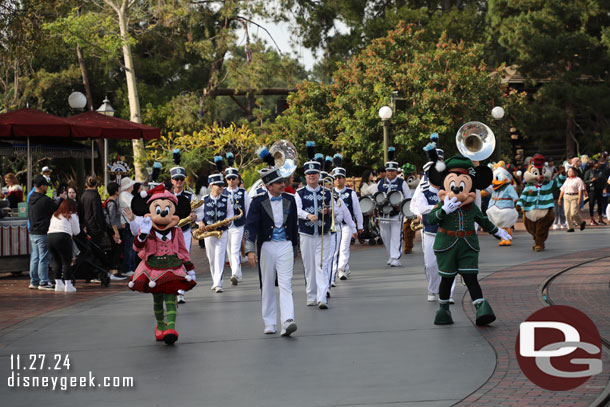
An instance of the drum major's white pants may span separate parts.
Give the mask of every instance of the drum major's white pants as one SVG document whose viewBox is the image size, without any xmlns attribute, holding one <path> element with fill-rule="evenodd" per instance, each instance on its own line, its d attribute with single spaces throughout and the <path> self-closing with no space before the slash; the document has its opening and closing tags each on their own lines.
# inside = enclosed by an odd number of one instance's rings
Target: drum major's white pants
<svg viewBox="0 0 610 407">
<path fill-rule="evenodd" d="M 269 241 L 264 243 L 261 248 L 259 263 L 261 274 L 262 306 L 262 315 L 265 326 L 277 324 L 277 303 L 275 285 L 276 274 L 279 289 L 280 319 L 282 323 L 289 319 L 294 319 L 294 310 L 292 290 L 292 282 L 294 258 L 293 248 L 290 241 L 285 241 L 277 242 Z"/>
</svg>

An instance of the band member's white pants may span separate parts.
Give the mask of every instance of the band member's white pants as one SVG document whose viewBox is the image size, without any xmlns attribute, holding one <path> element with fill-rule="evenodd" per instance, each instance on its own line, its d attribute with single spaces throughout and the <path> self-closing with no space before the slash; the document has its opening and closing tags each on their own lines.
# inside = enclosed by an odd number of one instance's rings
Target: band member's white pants
<svg viewBox="0 0 610 407">
<path fill-rule="evenodd" d="M 321 259 L 322 240 L 320 236 L 312 236 L 300 234 L 300 244 L 305 273 L 306 285 L 306 291 L 307 301 L 327 302 L 326 295 L 329 285 L 330 277 L 327 271 L 329 268 L 322 268 Z M 329 233 L 324 236 L 324 264 L 328 264 L 333 253 L 329 248 L 331 237 Z"/>
<path fill-rule="evenodd" d="M 337 270 L 338 250 L 337 250 L 340 237 L 340 228 L 338 228 L 338 231 L 325 236 L 325 246 L 324 250 L 326 250 L 326 244 L 328 241 L 328 250 L 332 250 L 332 254 L 325 265 L 327 269 L 326 273 L 329 277 L 329 287 L 331 281 L 335 281 L 336 277 Z"/>
<path fill-rule="evenodd" d="M 222 280 L 225 262 L 225 258 L 227 245 L 227 234 L 225 230 L 219 240 L 213 236 L 205 238 L 205 243 L 206 253 L 210 266 L 210 270 L 214 287 L 222 287 Z"/>
<path fill-rule="evenodd" d="M 280 319 L 282 323 L 289 319 L 294 319 L 294 310 L 292 290 L 292 282 L 294 258 L 292 243 L 288 241 L 277 242 L 269 241 L 264 243 L 261 248 L 259 263 L 261 272 L 262 310 L 263 319 L 265 326 L 277 324 L 277 305 L 275 285 L 276 273 L 279 291 L 280 315 Z"/>
<path fill-rule="evenodd" d="M 244 232 L 244 226 L 237 227 L 231 227 L 225 232 L 228 236 L 227 247 L 227 256 L 228 256 L 232 274 L 234 276 L 240 281 L 242 280 L 241 259 L 241 250 L 242 240 Z"/>
<path fill-rule="evenodd" d="M 352 235 L 352 231 L 350 226 L 346 224 L 343 224 L 340 229 L 341 238 L 339 246 L 338 270 L 342 270 L 345 274 L 350 269 L 348 264 L 350 255 L 350 246 Z"/>
<path fill-rule="evenodd" d="M 191 228 L 189 228 L 185 231 L 183 231 L 183 234 L 186 248 L 190 255 L 192 240 L 192 232 Z M 184 295 L 185 291 L 181 289 L 180 289 L 176 291 L 179 293 L 177 294 Z"/>
<path fill-rule="evenodd" d="M 422 239 L 422 246 L 424 258 L 424 265 L 426 276 L 428 283 L 428 293 L 438 294 L 441 278 L 438 272 L 438 268 L 436 256 L 433 247 L 435 238 L 435 234 L 427 233 L 422 229 L 421 233 Z M 450 297 L 453 297 L 453 293 L 455 288 L 455 279 L 451 288 Z"/>
<path fill-rule="evenodd" d="M 395 216 L 389 221 L 379 218 L 380 235 L 389 255 L 390 259 L 399 259 L 401 256 L 401 242 L 402 222 L 398 221 L 399 216 Z"/>
</svg>

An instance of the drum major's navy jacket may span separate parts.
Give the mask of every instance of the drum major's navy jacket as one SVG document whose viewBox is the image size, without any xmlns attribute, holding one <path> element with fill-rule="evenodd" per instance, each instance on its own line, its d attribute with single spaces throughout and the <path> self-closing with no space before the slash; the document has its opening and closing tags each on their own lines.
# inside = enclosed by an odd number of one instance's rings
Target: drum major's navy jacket
<svg viewBox="0 0 610 407">
<path fill-rule="evenodd" d="M 259 254 L 263 243 L 272 240 L 272 233 L 275 226 L 271 204 L 269 198 L 269 194 L 266 193 L 253 198 L 247 216 L 244 235 L 245 239 L 245 249 L 246 253 L 255 251 Z M 296 202 L 293 196 L 287 193 L 282 193 L 283 221 L 283 226 L 286 232 L 286 239 L 292 242 L 296 255 L 296 249 L 299 243 Z"/>
</svg>

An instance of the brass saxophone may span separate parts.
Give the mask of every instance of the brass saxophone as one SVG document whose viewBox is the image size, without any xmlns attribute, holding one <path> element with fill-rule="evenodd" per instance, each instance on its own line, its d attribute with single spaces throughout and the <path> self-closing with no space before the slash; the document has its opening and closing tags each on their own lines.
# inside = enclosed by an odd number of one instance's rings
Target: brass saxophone
<svg viewBox="0 0 610 407">
<path fill-rule="evenodd" d="M 200 231 L 198 228 L 194 229 L 192 234 L 194 239 L 199 240 L 203 239 L 207 237 L 215 237 L 218 239 L 220 239 L 224 231 L 214 230 L 222 227 L 243 216 L 243 212 L 241 208 L 238 208 L 239 214 L 235 216 L 215 223 L 210 225 L 206 225 L 206 231 L 204 232 Z"/>
<path fill-rule="evenodd" d="M 191 212 L 198 208 L 202 206 L 204 202 L 202 198 L 201 200 L 192 201 L 190 204 L 191 210 Z M 189 222 L 189 217 L 188 217 L 181 219 L 178 224 L 178 227 L 182 227 L 188 224 Z M 192 223 L 191 226 L 193 229 L 197 228 L 196 224 Z"/>
</svg>

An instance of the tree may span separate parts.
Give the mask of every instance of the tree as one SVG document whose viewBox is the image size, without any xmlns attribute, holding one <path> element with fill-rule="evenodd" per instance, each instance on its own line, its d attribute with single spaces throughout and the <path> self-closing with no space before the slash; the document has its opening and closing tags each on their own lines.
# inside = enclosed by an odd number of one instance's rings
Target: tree
<svg viewBox="0 0 610 407">
<path fill-rule="evenodd" d="M 378 116 L 378 108 L 390 103 L 393 91 L 406 100 L 406 110 L 394 110 L 392 121 L 394 140 L 400 162 L 423 160 L 421 149 L 433 131 L 445 136 L 442 148 L 455 151 L 452 140 L 457 129 L 465 122 L 475 120 L 487 122 L 493 105 L 500 104 L 510 111 L 510 106 L 520 100 L 518 95 L 503 88 L 498 74 L 484 64 L 482 45 L 467 46 L 462 42 L 456 43 L 444 35 L 433 45 L 420 39 L 426 35 L 425 30 L 418 30 L 413 25 L 402 22 L 385 37 L 373 40 L 370 45 L 335 72 L 332 84 L 304 83 L 289 100 L 290 106 L 286 114 L 278 118 L 274 130 L 274 137 L 292 136 L 302 149 L 307 139 L 314 139 L 327 154 L 338 150 L 355 165 L 372 165 L 378 163 L 382 156 L 381 122 Z"/>
<path fill-rule="evenodd" d="M 499 43 L 509 55 L 509 62 L 518 65 L 519 72 L 527 79 L 529 86 L 537 89 L 533 97 L 539 113 L 538 120 L 531 122 L 531 127 L 539 131 L 538 126 L 561 130 L 557 123 L 563 123 L 564 142 L 568 156 L 572 156 L 577 152 L 575 144 L 578 132 L 591 137 L 580 137 L 580 142 L 592 148 L 603 147 L 603 136 L 608 137 L 608 109 L 610 105 L 610 89 L 608 85 L 610 62 L 608 48 L 604 46 L 604 34 L 610 25 L 610 5 L 604 1 L 593 0 L 516 2 L 508 0 L 489 0 L 489 17 L 490 28 L 497 34 Z"/>
</svg>

